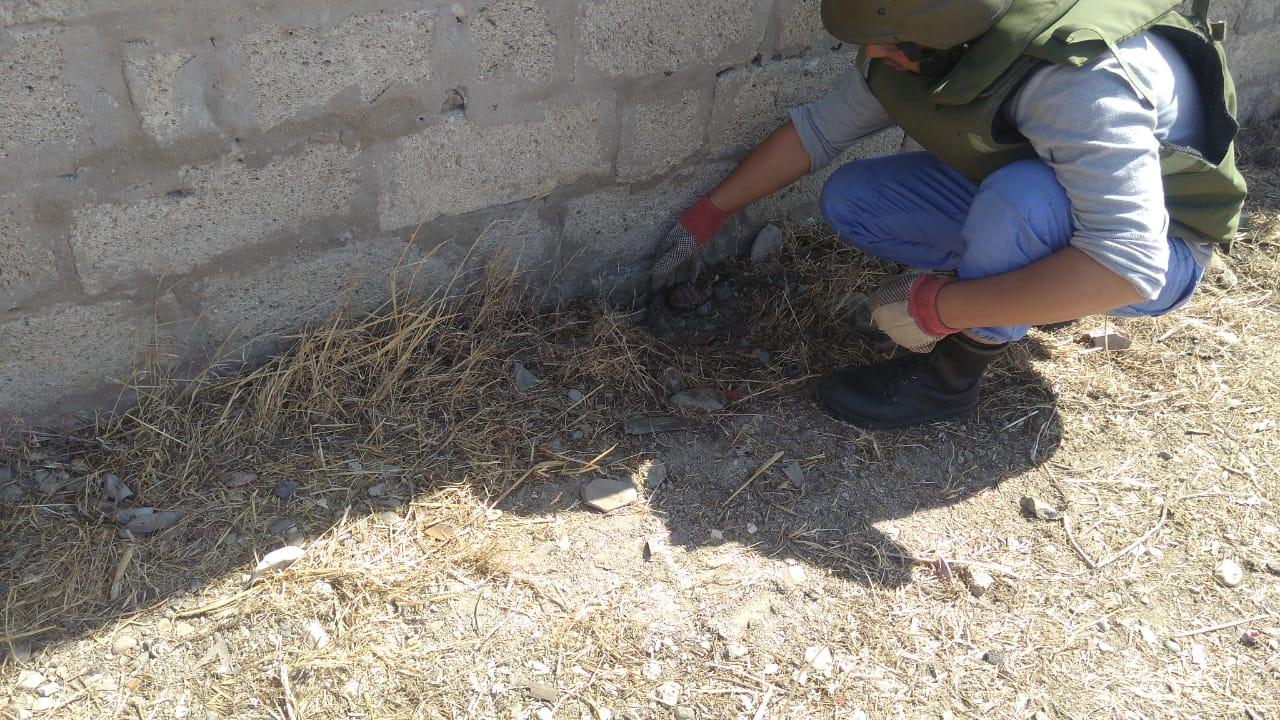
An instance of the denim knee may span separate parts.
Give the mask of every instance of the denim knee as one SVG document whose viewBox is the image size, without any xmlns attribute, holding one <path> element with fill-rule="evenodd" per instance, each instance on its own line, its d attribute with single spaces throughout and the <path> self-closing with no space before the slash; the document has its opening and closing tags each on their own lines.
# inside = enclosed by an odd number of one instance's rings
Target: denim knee
<svg viewBox="0 0 1280 720">
<path fill-rule="evenodd" d="M 1025 160 L 1010 164 L 990 176 L 981 184 L 964 227 L 965 250 L 958 266 L 959 277 L 969 279 L 1004 273 L 1030 264 L 1068 246 L 1074 231 L 1070 201 L 1051 168 L 1041 160 Z"/>
<path fill-rule="evenodd" d="M 841 240 L 864 252 L 875 254 L 876 234 L 862 220 L 870 215 L 864 211 L 866 204 L 864 200 L 875 191 L 876 185 L 874 174 L 863 163 L 853 162 L 841 167 L 829 176 L 822 188 L 819 200 L 820 211 L 828 226 L 836 232 Z"/>
</svg>

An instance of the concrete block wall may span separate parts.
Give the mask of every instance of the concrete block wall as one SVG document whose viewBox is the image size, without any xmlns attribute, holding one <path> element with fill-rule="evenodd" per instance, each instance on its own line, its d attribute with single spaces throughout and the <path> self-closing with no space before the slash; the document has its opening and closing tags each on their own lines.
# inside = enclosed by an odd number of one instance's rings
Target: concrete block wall
<svg viewBox="0 0 1280 720">
<path fill-rule="evenodd" d="M 458 267 L 502 261 L 545 270 L 560 292 L 614 290 L 643 282 L 655 244 L 681 209 L 725 175 L 745 150 L 785 119 L 786 108 L 817 98 L 851 65 L 852 53 L 821 30 L 817 0 L 227 0 L 211 3 L 144 0 L 0 0 L 0 429 L 105 405 L 140 359 L 189 370 L 220 354 L 260 355 L 277 335 L 322 318 L 345 299 L 366 308 L 386 297 L 392 267 L 410 266 L 422 288 L 446 283 Z M 1240 85 L 1247 111 L 1257 114 L 1276 110 L 1274 43 L 1278 23 L 1273 0 L 1227 0 L 1251 69 Z M 742 238 L 768 218 L 810 215 L 824 175 L 818 174 L 756 205 L 735 222 L 730 240 Z M 903 138 L 888 131 L 855 147 L 850 157 L 896 152 Z"/>
</svg>

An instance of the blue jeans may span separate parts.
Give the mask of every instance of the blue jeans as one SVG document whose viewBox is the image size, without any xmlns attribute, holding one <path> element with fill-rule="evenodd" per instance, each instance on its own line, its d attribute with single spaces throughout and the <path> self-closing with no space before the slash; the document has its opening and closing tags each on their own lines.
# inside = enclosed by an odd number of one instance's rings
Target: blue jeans
<svg viewBox="0 0 1280 720">
<path fill-rule="evenodd" d="M 928 153 L 909 153 L 853 162 L 834 172 L 823 188 L 820 204 L 825 219 L 841 240 L 865 252 L 916 268 L 955 272 L 960 280 L 1000 274 L 1021 268 L 1068 246 L 1074 232 L 1070 201 L 1050 167 L 1040 160 L 1022 160 L 996 171 L 979 186 Z M 1171 254 L 1166 283 L 1158 298 L 1110 311 L 1112 315 L 1133 317 L 1161 315 L 1180 306 L 1190 298 L 1204 273 L 1183 241 L 1170 238 Z M 1014 341 L 1026 334 L 1028 326 L 975 328 L 968 331 L 976 337 L 993 342 Z"/>
</svg>

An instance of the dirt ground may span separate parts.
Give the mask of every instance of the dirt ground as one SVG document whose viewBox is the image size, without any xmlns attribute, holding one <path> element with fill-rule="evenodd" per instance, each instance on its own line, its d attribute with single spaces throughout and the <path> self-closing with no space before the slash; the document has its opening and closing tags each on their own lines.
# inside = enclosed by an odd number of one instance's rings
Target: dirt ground
<svg viewBox="0 0 1280 720">
<path fill-rule="evenodd" d="M 837 365 L 874 359 L 884 347 L 851 331 L 856 297 L 892 268 L 867 261 L 822 234 L 790 233 L 779 257 L 703 276 L 701 309 L 678 314 L 659 304 L 628 311 L 588 304 L 540 314 L 508 284 L 490 278 L 463 302 L 405 296 L 366 322 L 346 317 L 307 332 L 267 366 L 184 383 L 152 370 L 136 379 L 137 406 L 76 433 L 34 431 L 0 455 L 0 589 L 5 597 L 0 626 L 0 716 L 8 718 L 500 718 L 504 719 L 1113 718 L 1280 718 L 1280 287 L 1280 173 L 1255 170 L 1248 231 L 1190 305 L 1162 319 L 1095 319 L 1033 332 L 989 372 L 978 412 L 966 419 L 895 432 L 862 432 L 822 414 L 808 392 L 814 378 Z M 637 499 L 605 515 L 582 503 L 582 486 L 601 477 L 632 482 Z M 727 407 L 710 412 L 673 406 L 674 391 L 713 387 Z M 302 550 L 291 566 L 254 574 L 261 558 L 286 544 Z M 1102 327 L 1133 342 L 1129 350 L 1091 349 L 1085 335 Z M 636 435 L 640 419 L 667 418 L 684 429 Z M 158 512 L 130 533 L 119 511 L 146 507 Z M 1060 514 L 1042 520 L 1021 507 L 1031 497 Z"/>
</svg>

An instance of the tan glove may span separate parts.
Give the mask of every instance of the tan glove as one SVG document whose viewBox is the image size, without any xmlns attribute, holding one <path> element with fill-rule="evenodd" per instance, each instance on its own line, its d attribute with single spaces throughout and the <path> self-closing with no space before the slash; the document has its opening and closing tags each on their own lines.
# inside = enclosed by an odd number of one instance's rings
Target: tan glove
<svg viewBox="0 0 1280 720">
<path fill-rule="evenodd" d="M 921 353 L 928 352 L 939 339 L 959 330 L 946 326 L 939 317 L 937 309 L 937 298 L 941 288 L 953 280 L 943 276 L 925 273 L 899 275 L 886 280 L 871 296 L 868 302 L 875 325 L 899 345 L 913 352 Z"/>
</svg>

